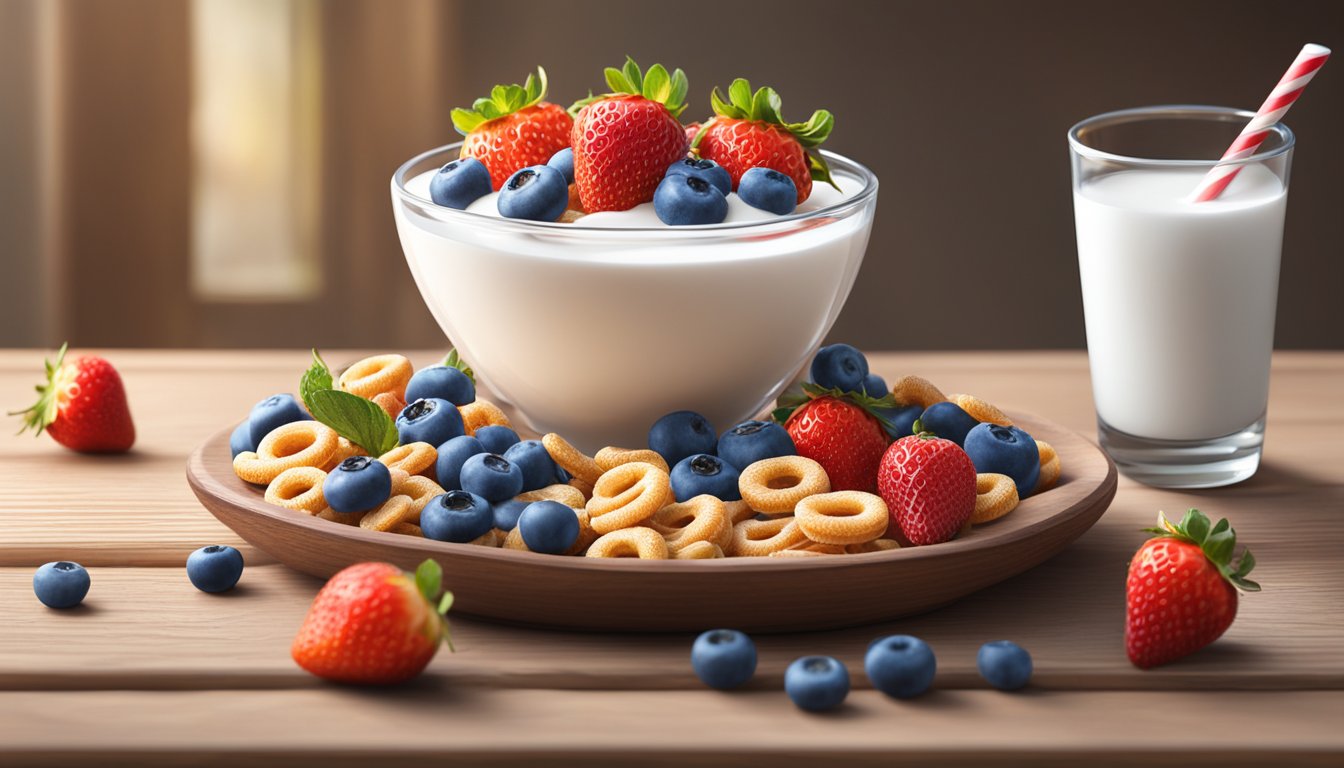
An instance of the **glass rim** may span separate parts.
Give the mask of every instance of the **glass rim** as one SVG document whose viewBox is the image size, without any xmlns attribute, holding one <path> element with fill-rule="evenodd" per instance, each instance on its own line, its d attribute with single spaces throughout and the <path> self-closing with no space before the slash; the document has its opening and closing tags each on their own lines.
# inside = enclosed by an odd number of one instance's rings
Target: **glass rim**
<svg viewBox="0 0 1344 768">
<path fill-rule="evenodd" d="M 523 232 L 575 233 L 600 237 L 613 237 L 630 234 L 675 231 L 707 235 L 728 234 L 745 231 L 757 231 L 826 216 L 833 216 L 861 208 L 876 195 L 879 184 L 878 177 L 863 164 L 828 150 L 813 150 L 821 153 L 835 170 L 839 169 L 858 177 L 864 186 L 854 195 L 832 205 L 816 210 L 744 222 L 684 226 L 612 227 L 586 226 L 578 223 L 545 222 L 504 218 L 440 206 L 429 199 L 410 192 L 405 186 L 411 169 L 436 155 L 451 152 L 455 158 L 463 142 L 458 141 L 419 153 L 398 167 L 391 179 L 393 191 L 403 203 L 430 207 L 445 221 L 457 220 L 463 224 L 514 228 Z"/>
<path fill-rule="evenodd" d="M 1237 160 L 1225 161 L 1218 159 L 1170 159 L 1137 157 L 1108 152 L 1094 148 L 1083 142 L 1078 134 L 1101 123 L 1127 123 L 1159 118 L 1182 119 L 1241 118 L 1248 122 L 1257 113 L 1243 109 L 1208 105 L 1172 104 L 1140 107 L 1113 111 L 1097 114 L 1078 122 L 1067 131 L 1067 138 L 1072 151 L 1082 157 L 1128 164 L 1176 167 L 1196 167 L 1209 168 L 1215 165 L 1244 165 L 1262 162 L 1290 152 L 1295 144 L 1295 134 L 1282 121 L 1271 126 L 1267 129 L 1281 139 L 1280 145 Z"/>
</svg>

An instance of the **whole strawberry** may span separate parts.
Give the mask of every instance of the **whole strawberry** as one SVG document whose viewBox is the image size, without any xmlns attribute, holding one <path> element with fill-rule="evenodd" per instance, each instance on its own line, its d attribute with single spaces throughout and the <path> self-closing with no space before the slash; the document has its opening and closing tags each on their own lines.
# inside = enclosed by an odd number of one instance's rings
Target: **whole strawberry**
<svg viewBox="0 0 1344 768">
<path fill-rule="evenodd" d="M 935 544 L 951 540 L 970 518 L 976 502 L 976 472 L 973 463 L 964 451 L 952 441 L 922 433 L 902 438 L 893 442 L 881 459 L 877 477 L 878 492 L 888 506 L 893 523 L 907 540 L 916 545 Z"/>
<path fill-rule="evenodd" d="M 607 68 L 604 73 L 611 93 L 585 99 L 570 109 L 580 106 L 572 131 L 575 181 L 586 212 L 622 211 L 652 200 L 655 191 L 671 164 L 686 156 L 688 145 L 687 133 L 676 117 L 683 111 L 688 82 L 682 70 L 676 69 L 670 76 L 661 64 L 656 64 L 645 73 L 628 57 L 623 69 Z"/>
<path fill-rule="evenodd" d="M 291 654 L 300 667 L 317 676 L 337 682 L 376 685 L 397 684 L 420 674 L 449 635 L 444 615 L 452 603 L 452 594 L 446 591 L 435 608 L 443 574 L 439 565 L 430 559 L 419 565 L 414 577 L 387 563 L 369 562 L 352 565 L 335 574 L 318 593 L 292 645 Z"/>
<path fill-rule="evenodd" d="M 810 197 L 813 180 L 834 185 L 824 158 L 815 150 L 826 140 L 834 126 L 834 118 L 828 110 L 816 110 L 806 123 L 787 123 L 780 113 L 782 101 L 775 89 L 763 87 L 753 93 L 749 81 L 739 77 L 729 86 L 727 102 L 716 87 L 710 96 L 715 116 L 704 124 L 692 143 L 692 152 L 716 162 L 728 170 L 735 190 L 743 173 L 754 167 L 767 167 L 790 176 L 795 185 L 799 205 Z"/>
<path fill-rule="evenodd" d="M 40 397 L 30 408 L 8 414 L 24 416 L 24 426 L 19 432 L 32 428 L 38 435 L 45 431 L 60 444 L 72 450 L 89 453 L 115 453 L 129 451 L 135 440 L 135 430 L 121 377 L 108 360 L 95 356 L 83 356 L 66 361 L 67 345 L 60 347 L 55 364 L 45 361 L 46 383 L 36 386 Z"/>
<path fill-rule="evenodd" d="M 1158 527 L 1144 530 L 1158 535 L 1143 544 L 1130 562 L 1126 586 L 1126 615 L 1125 638 L 1127 655 L 1134 665 L 1146 669 L 1177 660 L 1213 642 L 1231 626 L 1237 611 L 1239 591 L 1252 592 L 1261 590 L 1257 583 L 1246 578 L 1256 563 L 1248 549 L 1234 562 L 1236 535 L 1226 518 L 1211 526 L 1208 517 L 1191 508 L 1177 525 L 1160 513 Z"/>
<path fill-rule="evenodd" d="M 459 156 L 478 158 L 489 170 L 493 187 L 497 192 L 513 172 L 528 166 L 544 164 L 558 151 L 568 146 L 573 120 L 564 107 L 543 101 L 547 88 L 545 69 L 538 67 L 536 75 L 529 75 L 524 85 L 495 85 L 489 96 L 477 99 L 470 109 L 457 108 L 452 111 L 451 118 L 457 130 L 465 136 Z"/>
<path fill-rule="evenodd" d="M 835 390 L 823 390 L 807 384 L 804 389 L 813 396 L 784 419 L 785 428 L 795 444 L 798 455 L 816 460 L 826 471 L 833 490 L 875 491 L 878 465 L 889 441 L 878 419 L 848 396 L 841 396 Z"/>
</svg>

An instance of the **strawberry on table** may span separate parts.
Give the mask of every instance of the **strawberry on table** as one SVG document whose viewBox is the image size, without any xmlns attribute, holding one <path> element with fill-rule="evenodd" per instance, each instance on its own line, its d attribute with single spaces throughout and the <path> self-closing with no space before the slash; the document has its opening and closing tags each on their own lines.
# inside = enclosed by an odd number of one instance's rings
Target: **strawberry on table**
<svg viewBox="0 0 1344 768">
<path fill-rule="evenodd" d="M 536 74 L 529 74 L 524 85 L 495 85 L 489 96 L 477 99 L 470 109 L 457 108 L 450 113 L 456 129 L 465 136 L 459 156 L 478 158 L 489 171 L 493 188 L 496 192 L 514 172 L 526 167 L 545 164 L 556 152 L 568 147 L 573 120 L 563 107 L 543 100 L 547 89 L 545 69 L 538 67 Z"/>
<path fill-rule="evenodd" d="M 645 73 L 628 56 L 623 69 L 609 68 L 605 70 L 606 81 L 612 92 L 582 100 L 570 108 L 578 110 L 572 133 L 575 180 L 585 211 L 624 211 L 651 200 L 668 167 L 686 155 L 688 144 L 687 133 L 676 117 L 684 110 L 688 82 L 682 70 L 676 69 L 670 75 L 661 64 L 656 64 Z"/>
<path fill-rule="evenodd" d="M 135 440 L 135 430 L 121 377 L 111 363 L 98 356 L 82 356 L 66 361 L 67 345 L 60 347 L 55 364 L 45 361 L 46 383 L 37 385 L 38 401 L 28 409 L 9 413 L 25 417 L 22 431 L 32 428 L 38 435 L 45 431 L 60 444 L 72 450 L 89 453 L 114 453 L 129 451 Z"/>
<path fill-rule="evenodd" d="M 754 167 L 766 167 L 788 175 L 794 182 L 797 192 L 797 201 L 800 205 L 810 196 L 813 180 L 834 185 L 824 158 L 815 150 L 827 139 L 834 126 L 834 117 L 828 110 L 816 110 L 805 123 L 787 123 L 780 114 L 782 100 L 774 89 L 765 86 L 753 92 L 748 80 L 738 77 L 728 88 L 728 100 L 724 100 L 717 87 L 712 91 L 711 100 L 715 116 L 704 124 L 692 143 L 692 152 L 717 162 L 729 172 L 735 190 L 744 172 Z"/>
<path fill-rule="evenodd" d="M 805 384 L 803 388 L 808 398 L 799 402 L 781 398 L 782 408 L 775 412 L 775 418 L 783 423 L 796 448 L 798 455 L 816 460 L 826 470 L 833 490 L 876 491 L 878 465 L 890 441 L 881 423 L 871 410 L 882 402 L 857 394 Z"/>
<path fill-rule="evenodd" d="M 1206 646 L 1222 635 L 1234 621 L 1238 605 L 1238 592 L 1258 592 L 1261 586 L 1247 578 L 1256 561 L 1248 550 L 1243 549 L 1239 559 L 1234 558 L 1237 535 L 1225 518 L 1211 526 L 1209 519 L 1196 509 L 1190 509 L 1179 523 L 1174 524 L 1160 513 L 1158 527 L 1144 530 L 1157 535 L 1143 544 L 1130 562 L 1126 586 L 1126 650 L 1131 663 L 1145 669 L 1171 662 Z"/>
<path fill-rule="evenodd" d="M 882 456 L 877 479 L 878 492 L 888 506 L 893 523 L 907 540 L 916 545 L 935 544 L 950 540 L 966 524 L 974 510 L 976 498 L 976 470 L 969 457 L 955 442 L 926 433 L 896 439 Z"/>
</svg>

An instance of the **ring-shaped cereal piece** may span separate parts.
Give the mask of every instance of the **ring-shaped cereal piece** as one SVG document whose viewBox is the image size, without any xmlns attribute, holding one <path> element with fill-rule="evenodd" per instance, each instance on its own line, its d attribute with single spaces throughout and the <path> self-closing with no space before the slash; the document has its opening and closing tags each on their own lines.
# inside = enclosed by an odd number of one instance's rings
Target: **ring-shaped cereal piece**
<svg viewBox="0 0 1344 768">
<path fill-rule="evenodd" d="M 860 491 L 840 491 L 809 496 L 798 503 L 795 509 L 795 517 L 800 528 L 810 541 L 820 544 L 841 546 L 861 543 L 881 537 L 889 527 L 890 517 L 886 503 L 877 495 Z"/>
<path fill-rule="evenodd" d="M 358 526 L 366 512 L 362 511 L 349 513 L 345 513 L 337 512 L 329 507 L 316 514 L 315 517 L 340 524 L 352 526 Z"/>
<path fill-rule="evenodd" d="M 747 520 L 735 525 L 731 554 L 737 556 L 767 556 L 773 552 L 781 551 L 808 540 L 793 517 L 783 517 L 769 520 Z"/>
<path fill-rule="evenodd" d="M 562 554 L 569 555 L 583 555 L 588 548 L 600 535 L 592 529 L 590 516 L 586 510 L 581 508 L 575 510 L 579 520 L 580 527 L 579 534 L 574 544 Z"/>
<path fill-rule="evenodd" d="M 600 477 L 604 474 L 604 470 L 590 457 L 584 454 L 557 433 L 550 433 L 543 436 L 542 444 L 554 462 L 573 477 L 595 485 Z"/>
<path fill-rule="evenodd" d="M 901 546 L 899 542 L 893 539 L 881 538 L 872 541 L 854 545 L 850 545 L 845 548 L 848 554 L 859 554 L 899 549 Z"/>
<path fill-rule="evenodd" d="M 346 438 L 338 435 L 336 448 L 322 469 L 327 472 L 331 472 L 342 462 L 347 458 L 358 455 L 363 455 L 366 453 L 361 448 Z"/>
<path fill-rule="evenodd" d="M 340 375 L 338 382 L 339 389 L 371 400 L 382 393 L 392 393 L 404 401 L 406 388 L 414 371 L 411 363 L 405 356 L 394 354 L 385 354 L 368 357 L 355 362 Z"/>
<path fill-rule="evenodd" d="M 396 495 L 391 497 L 379 507 L 365 513 L 358 526 L 366 530 L 387 531 L 399 524 L 410 522 L 411 510 L 411 497 L 404 495 Z"/>
<path fill-rule="evenodd" d="M 516 501 L 528 502 L 528 503 L 545 500 L 555 501 L 577 509 L 583 508 L 587 500 L 584 495 L 579 489 L 567 484 L 556 483 L 542 488 L 522 493 L 514 497 Z"/>
<path fill-rule="evenodd" d="M 655 451 L 648 449 L 630 449 L 608 446 L 598 451 L 593 458 L 597 466 L 604 472 L 622 464 L 637 462 L 648 463 L 658 467 L 666 472 L 670 472 L 670 468 L 664 458 Z"/>
<path fill-rule="evenodd" d="M 631 527 L 612 531 L 602 535 L 588 547 L 586 557 L 611 558 L 669 559 L 670 552 L 664 539 L 658 532 L 646 527 Z"/>
<path fill-rule="evenodd" d="M 512 428 L 512 424 L 505 413 L 495 404 L 487 400 L 478 398 L 472 402 L 459 407 L 459 411 L 462 417 L 466 434 L 474 435 L 477 429 L 487 426 L 503 426 Z"/>
<path fill-rule="evenodd" d="M 498 530 L 492 528 L 467 544 L 474 546 L 481 546 L 491 548 L 497 548 L 501 546 L 501 540 Z"/>
<path fill-rule="evenodd" d="M 755 461 L 742 471 L 739 477 L 739 490 L 743 499 L 755 511 L 770 514 L 791 513 L 799 502 L 810 496 L 827 493 L 831 490 L 830 480 L 824 468 L 815 460 L 801 456 L 783 456 Z"/>
<path fill-rule="evenodd" d="M 973 395 L 961 394 L 948 395 L 948 399 L 960 407 L 970 416 L 980 422 L 996 424 L 1004 426 L 1013 426 L 1012 420 L 997 407 Z"/>
<path fill-rule="evenodd" d="M 669 549 L 674 555 L 688 546 L 701 542 L 716 544 L 724 539 L 725 531 L 731 529 L 723 502 L 715 496 L 703 493 L 684 502 L 667 505 L 658 510 L 646 525 L 663 535 Z"/>
<path fill-rule="evenodd" d="M 398 484 L 394 485 L 392 493 L 396 495 L 405 495 L 411 497 L 411 512 L 408 518 L 408 522 L 419 524 L 421 514 L 430 501 L 447 492 L 438 483 L 421 475 L 410 475 L 402 479 Z"/>
<path fill-rule="evenodd" d="M 1038 493 L 1054 487 L 1059 479 L 1061 471 L 1061 459 L 1051 444 L 1038 440 L 1036 442 L 1040 458 L 1041 468 L 1039 480 L 1032 493 Z"/>
<path fill-rule="evenodd" d="M 724 558 L 724 552 L 717 544 L 709 541 L 696 541 L 672 552 L 672 559 L 685 560 L 715 559 Z"/>
<path fill-rule="evenodd" d="M 244 452 L 235 457 L 233 464 L 235 474 L 246 482 L 261 485 L 267 485 L 286 470 L 295 467 L 324 467 L 336 449 L 338 437 L 334 430 L 318 422 L 305 420 L 288 424 L 276 428 L 263 439 L 256 452 Z"/>
<path fill-rule="evenodd" d="M 394 392 L 381 392 L 370 399 L 378 406 L 391 418 L 395 420 L 406 406 L 406 402 Z"/>
<path fill-rule="evenodd" d="M 638 525 L 652 516 L 662 507 L 670 488 L 670 475 L 659 468 L 641 461 L 618 466 L 600 476 L 594 487 L 592 498 L 586 504 L 593 529 L 600 534 L 606 534 L 616 530 Z"/>
<path fill-rule="evenodd" d="M 817 543 L 809 540 L 800 543 L 778 552 L 770 553 L 770 557 L 800 557 L 842 555 L 846 553 L 846 547 L 838 545 Z"/>
<path fill-rule="evenodd" d="M 411 475 L 419 475 L 427 468 L 434 465 L 437 459 L 437 452 L 433 445 L 423 442 L 414 442 L 399 446 L 378 457 L 378 460 L 390 469 L 399 469 Z"/>
<path fill-rule="evenodd" d="M 572 476 L 566 484 L 576 489 L 583 496 L 585 503 L 592 497 L 594 487 L 593 483 Z"/>
<path fill-rule="evenodd" d="M 272 504 L 290 509 L 304 511 L 314 515 L 327 508 L 323 488 L 327 474 L 324 470 L 312 467 L 293 467 L 281 473 L 269 484 L 265 493 L 265 500 Z"/>
<path fill-rule="evenodd" d="M 521 531 L 516 525 L 505 536 L 500 546 L 504 549 L 519 551 L 530 551 L 522 538 Z"/>
<path fill-rule="evenodd" d="M 729 520 L 730 524 L 734 526 L 744 520 L 753 519 L 757 514 L 744 499 L 739 501 L 724 502 L 725 512 Z"/>
<path fill-rule="evenodd" d="M 416 537 L 424 538 L 423 532 L 419 525 L 407 522 L 402 522 L 392 527 L 388 532 Z"/>
<path fill-rule="evenodd" d="M 977 493 L 975 505 L 970 521 L 975 524 L 986 523 L 1006 515 L 1018 506 L 1019 499 L 1015 484 L 1011 478 L 1006 475 L 995 473 L 979 473 L 976 477 L 976 489 Z"/>
<path fill-rule="evenodd" d="M 898 406 L 907 406 L 917 404 L 925 408 L 939 402 L 943 402 L 948 399 L 937 387 L 927 380 L 919 376 L 909 375 L 900 378 L 892 386 L 892 394 Z"/>
</svg>

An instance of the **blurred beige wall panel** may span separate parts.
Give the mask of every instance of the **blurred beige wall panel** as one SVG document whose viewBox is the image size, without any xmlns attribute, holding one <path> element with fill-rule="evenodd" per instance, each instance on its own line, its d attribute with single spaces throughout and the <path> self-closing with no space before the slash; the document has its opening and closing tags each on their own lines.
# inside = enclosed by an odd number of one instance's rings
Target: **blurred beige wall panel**
<svg viewBox="0 0 1344 768">
<path fill-rule="evenodd" d="M 315 240 L 320 146 L 320 38 L 318 0 L 191 0 L 192 111 L 191 116 L 192 184 L 191 280 L 194 294 L 200 299 L 239 302 L 296 301 L 314 297 L 321 291 L 321 273 Z"/>
<path fill-rule="evenodd" d="M 0 346 L 32 346 L 44 343 L 44 275 L 41 213 L 43 189 L 41 174 L 42 152 L 40 145 L 42 100 L 39 84 L 41 10 L 36 0 L 0 0 L 0 199 Z"/>
</svg>

